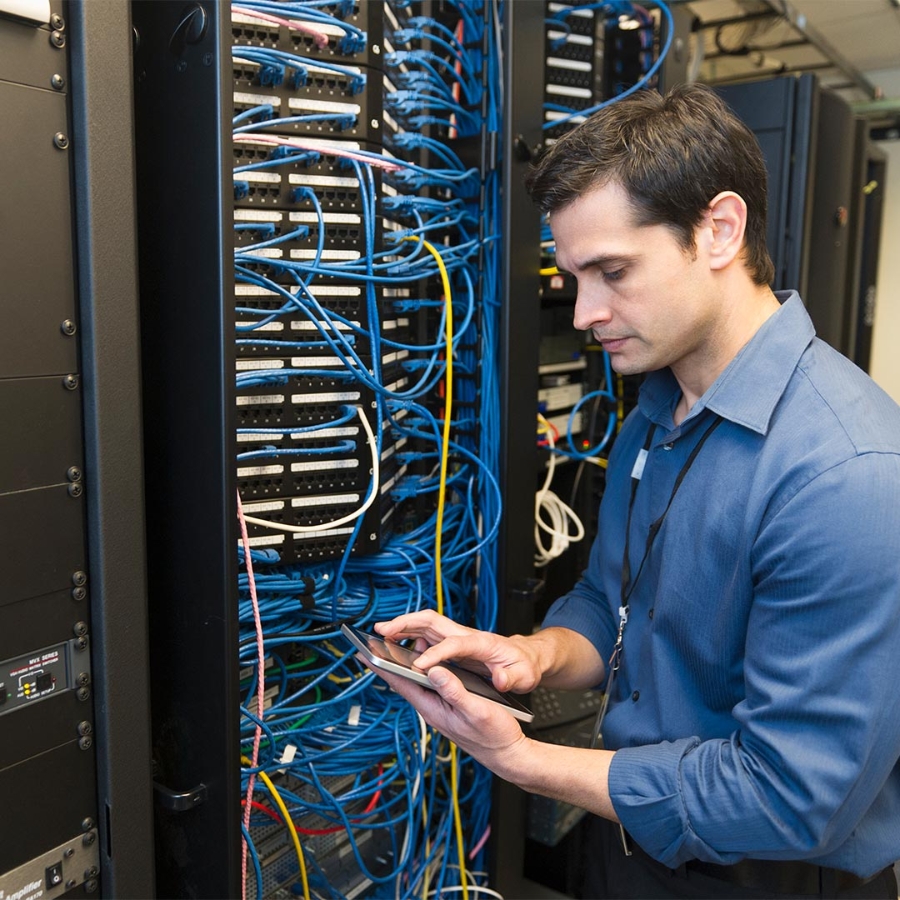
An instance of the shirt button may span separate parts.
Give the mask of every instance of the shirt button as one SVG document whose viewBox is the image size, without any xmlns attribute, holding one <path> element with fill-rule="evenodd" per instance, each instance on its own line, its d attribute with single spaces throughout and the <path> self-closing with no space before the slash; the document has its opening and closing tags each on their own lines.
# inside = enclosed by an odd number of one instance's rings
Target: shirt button
<svg viewBox="0 0 900 900">
<path fill-rule="evenodd" d="M 639 699 L 640 693 L 638 690 L 635 690 L 632 695 L 632 700 L 636 702 Z"/>
<path fill-rule="evenodd" d="M 671 451 L 674 447 L 674 443 L 670 442 L 668 443 L 663 444 L 663 449 L 667 451 Z"/>
</svg>

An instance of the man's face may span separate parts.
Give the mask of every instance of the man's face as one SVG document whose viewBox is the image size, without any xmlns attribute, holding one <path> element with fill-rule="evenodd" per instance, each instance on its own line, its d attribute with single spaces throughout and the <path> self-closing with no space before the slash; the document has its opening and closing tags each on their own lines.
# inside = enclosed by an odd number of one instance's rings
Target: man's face
<svg viewBox="0 0 900 900">
<path fill-rule="evenodd" d="M 635 226 L 633 211 L 624 188 L 612 182 L 585 194 L 549 217 L 556 244 L 558 267 L 575 275 L 578 285 L 573 325 L 580 330 L 590 330 L 609 355 L 615 371 L 624 374 L 641 373 L 671 366 L 676 375 L 694 373 L 711 352 L 715 356 L 716 335 L 722 316 L 721 303 L 716 302 L 709 267 L 705 263 L 702 246 L 697 255 L 684 251 L 672 230 L 663 225 Z"/>
</svg>

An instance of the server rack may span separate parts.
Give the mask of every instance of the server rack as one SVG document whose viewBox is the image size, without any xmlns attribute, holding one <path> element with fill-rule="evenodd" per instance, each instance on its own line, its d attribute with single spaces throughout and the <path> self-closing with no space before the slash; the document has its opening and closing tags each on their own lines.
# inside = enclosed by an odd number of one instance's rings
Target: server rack
<svg viewBox="0 0 900 900">
<path fill-rule="evenodd" d="M 159 891 L 165 895 L 234 896 L 240 891 L 239 772 L 239 671 L 237 655 L 237 521 L 234 516 L 235 411 L 231 217 L 235 201 L 230 194 L 232 80 L 230 11 L 221 4 L 202 2 L 183 7 L 139 0 L 132 5 L 136 38 L 135 71 L 137 173 L 142 199 L 139 211 L 145 437 L 152 635 L 153 723 Z M 523 497 L 518 477 L 530 485 L 534 476 L 534 399 L 537 389 L 537 255 L 539 220 L 521 185 L 527 162 L 540 143 L 540 6 L 508 4 L 504 23 L 507 99 L 502 139 L 480 147 L 459 146 L 469 159 L 503 159 L 504 294 L 503 298 L 504 422 L 513 424 L 503 436 L 503 482 L 509 497 Z M 528 501 L 524 515 L 508 512 L 499 576 L 503 608 L 500 630 L 524 630 L 533 622 L 534 583 L 530 564 L 532 507 Z M 492 833 L 499 846 L 491 853 L 497 884 L 520 878 L 523 795 L 499 786 Z M 533 255 L 513 251 L 518 246 L 533 246 Z M 249 208 L 256 202 L 245 196 L 237 206 Z M 533 97 L 519 88 L 533 83 Z"/>
<path fill-rule="evenodd" d="M 814 74 L 799 75 L 718 87 L 717 91 L 755 133 L 763 150 L 769 178 L 769 215 L 767 242 L 776 270 L 773 288 L 799 290 L 820 337 L 845 354 L 852 355 L 851 321 L 855 290 L 851 288 L 854 252 L 858 237 L 856 225 L 850 218 L 856 184 L 855 145 L 856 125 L 851 109 L 836 95 L 822 88 Z"/>
<path fill-rule="evenodd" d="M 142 475 L 131 142 L 130 32 L 126 8 L 113 3 L 18 4 L 16 18 L 0 18 L 0 104 L 4 114 L 3 157 L 14 165 L 5 181 L 0 223 L 4 285 L 0 303 L 9 326 L 0 340 L 0 407 L 9 426 L 0 438 L 0 528 L 9 563 L 0 598 L 0 655 L 4 660 L 0 726 L 7 735 L 0 779 L 5 800 L 0 889 L 21 895 L 84 896 L 99 890 L 128 898 L 153 893 L 153 848 L 151 835 L 145 567 L 142 509 Z"/>
</svg>

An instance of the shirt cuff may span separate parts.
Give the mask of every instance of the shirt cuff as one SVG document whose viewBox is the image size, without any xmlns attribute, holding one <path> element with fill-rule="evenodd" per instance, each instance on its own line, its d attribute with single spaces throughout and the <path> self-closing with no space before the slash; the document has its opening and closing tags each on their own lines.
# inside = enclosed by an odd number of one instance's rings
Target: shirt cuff
<svg viewBox="0 0 900 900">
<path fill-rule="evenodd" d="M 651 856 L 670 868 L 675 868 L 694 856 L 687 848 L 690 827 L 680 787 L 680 768 L 683 757 L 699 745 L 699 739 L 695 737 L 672 742 L 618 749 L 612 758 L 608 778 L 610 799 L 622 825 L 639 845 Z"/>
</svg>

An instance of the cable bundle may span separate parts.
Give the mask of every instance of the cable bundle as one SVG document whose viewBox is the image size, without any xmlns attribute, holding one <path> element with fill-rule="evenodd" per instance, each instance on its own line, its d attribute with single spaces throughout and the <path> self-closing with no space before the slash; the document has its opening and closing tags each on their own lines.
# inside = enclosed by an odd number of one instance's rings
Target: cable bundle
<svg viewBox="0 0 900 900">
<path fill-rule="evenodd" d="M 343 621 L 363 627 L 419 608 L 435 608 L 461 622 L 489 629 L 496 625 L 496 540 L 500 518 L 497 347 L 499 262 L 494 240 L 499 213 L 498 174 L 464 162 L 453 142 L 487 140 L 500 123 L 495 98 L 498 49 L 492 8 L 480 2 L 448 3 L 440 20 L 414 15 L 414 4 L 339 0 L 277 3 L 246 0 L 233 6 L 235 247 L 239 507 L 246 536 L 240 551 L 239 598 L 245 869 L 245 897 L 270 896 L 286 888 L 307 897 L 425 897 L 444 892 L 492 894 L 484 882 L 491 775 L 437 734 L 356 660 L 339 632 Z M 370 39 L 383 30 L 383 55 Z"/>
</svg>

